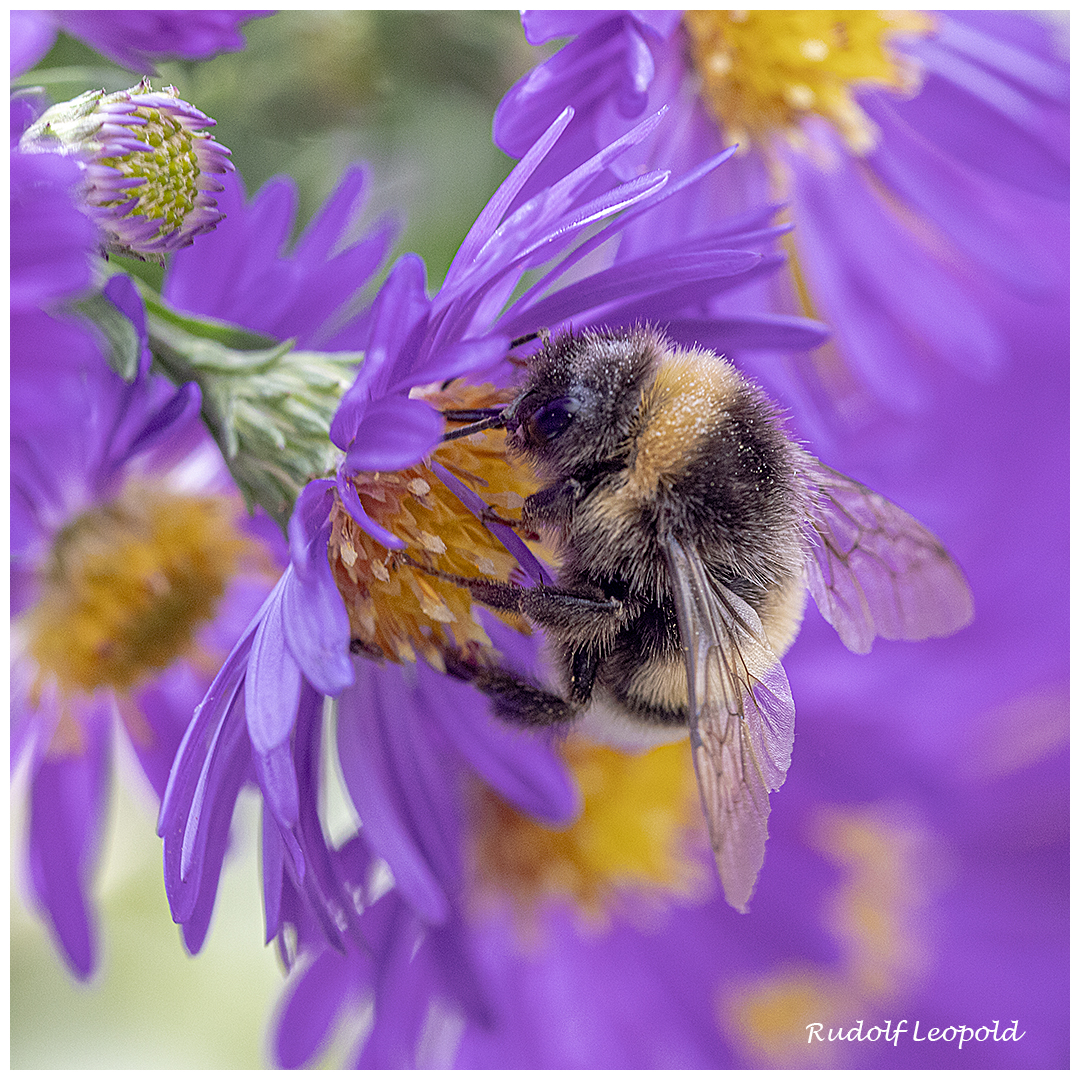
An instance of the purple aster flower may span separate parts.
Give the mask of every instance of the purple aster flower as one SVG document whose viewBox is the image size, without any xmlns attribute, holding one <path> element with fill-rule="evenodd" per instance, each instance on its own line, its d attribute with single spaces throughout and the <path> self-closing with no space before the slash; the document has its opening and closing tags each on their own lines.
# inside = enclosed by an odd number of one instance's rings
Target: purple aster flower
<svg viewBox="0 0 1080 1080">
<path fill-rule="evenodd" d="M 177 96 L 173 86 L 155 93 L 147 83 L 113 94 L 95 90 L 49 109 L 21 135 L 20 147 L 23 152 L 71 156 L 82 168 L 79 196 L 83 207 L 104 233 L 106 250 L 139 258 L 156 257 L 191 244 L 196 236 L 212 230 L 222 217 L 213 194 L 222 189 L 217 177 L 231 168 L 227 151 L 204 130 L 215 122 Z"/>
<path fill-rule="evenodd" d="M 462 848 L 468 853 L 461 920 L 450 925 L 489 1011 L 472 1011 L 450 997 L 391 889 L 364 911 L 372 952 L 336 952 L 317 941 L 293 973 L 275 1032 L 276 1061 L 291 1066 L 312 1063 L 344 1014 L 374 1008 L 374 1027 L 352 1064 L 482 1068 L 1063 1068 L 1068 1063 L 1068 592 L 1068 325 L 1062 309 L 1049 321 L 1040 306 L 1013 298 L 1003 313 L 1011 346 L 1027 348 L 1030 364 L 978 388 L 953 369 L 937 370 L 935 404 L 918 426 L 894 424 L 887 457 L 869 437 L 850 441 L 838 462 L 936 523 L 964 566 L 976 596 L 977 620 L 954 638 L 912 645 L 880 642 L 869 657 L 853 657 L 814 612 L 784 662 L 799 706 L 800 735 L 790 779 L 775 800 L 768 859 L 749 915 L 737 915 L 724 903 L 713 880 L 706 838 L 687 815 L 697 805 L 686 747 L 665 747 L 619 765 L 613 752 L 569 743 L 564 748 L 584 793 L 584 812 L 569 828 L 547 829 L 473 779 Z"/>
<path fill-rule="evenodd" d="M 102 54 L 124 67 L 146 74 L 155 74 L 154 61 L 182 58 L 192 60 L 206 59 L 218 53 L 242 50 L 245 42 L 238 29 L 242 24 L 268 12 L 199 10 L 185 11 L 11 11 L 12 58 L 10 71 L 13 77 L 29 69 L 47 53 L 60 30 L 82 40 Z"/>
<path fill-rule="evenodd" d="M 439 442 L 444 422 L 439 410 L 465 393 L 465 407 L 489 406 L 511 379 L 510 341 L 538 329 L 655 317 L 678 339 L 708 337 L 719 348 L 811 347 L 823 338 L 822 327 L 806 319 L 783 317 L 702 321 L 704 303 L 777 268 L 768 208 L 644 259 L 611 260 L 619 232 L 724 162 L 724 154 L 678 180 L 658 169 L 618 184 L 606 170 L 616 157 L 649 136 L 662 118 L 655 116 L 525 201 L 519 196 L 572 122 L 569 110 L 530 149 L 475 222 L 434 299 L 425 293 L 423 264 L 412 255 L 398 261 L 368 313 L 335 340 L 364 350 L 365 360 L 330 429 L 343 455 L 334 478 L 313 480 L 301 494 L 289 526 L 292 564 L 211 687 L 179 752 L 161 814 L 168 895 L 190 949 L 199 947 L 207 930 L 234 800 L 252 772 L 264 799 L 264 881 L 268 937 L 291 926 L 310 970 L 353 986 L 326 948 L 354 957 L 370 951 L 377 1024 L 360 1061 L 387 1065 L 412 1061 L 427 1011 L 426 984 L 440 988 L 455 1011 L 481 1018 L 491 1012 L 472 975 L 473 961 L 461 930 L 463 790 L 476 777 L 536 819 L 564 821 L 577 805 L 562 766 L 545 742 L 492 720 L 477 689 L 446 676 L 497 654 L 527 671 L 536 647 L 513 626 L 474 610 L 467 590 L 415 569 L 409 559 L 435 561 L 447 574 L 520 573 L 543 581 L 544 568 L 509 528 L 484 529 L 460 475 L 482 482 L 485 503 L 513 514 L 531 489 L 507 467 L 498 432 L 478 441 Z M 337 756 L 347 791 L 363 827 L 357 836 L 392 874 L 393 892 L 372 903 L 369 861 L 330 847 L 317 815 L 321 780 L 316 770 L 324 697 L 336 698 Z M 280 1045 L 282 1060 L 300 1061 L 318 1023 L 309 1017 L 296 1044 Z M 465 391 L 452 383 L 462 375 L 494 384 Z M 374 946 L 383 918 L 390 920 L 386 948 Z M 406 973 L 402 957 L 425 957 Z"/>
<path fill-rule="evenodd" d="M 29 762 L 28 886 L 71 970 L 84 979 L 95 969 L 98 947 L 91 893 L 103 836 L 114 739 L 119 724 L 159 797 L 190 712 L 205 692 L 217 658 L 224 656 L 266 593 L 273 562 L 244 518 L 243 508 L 197 418 L 199 395 L 192 385 L 177 389 L 142 369 L 132 384 L 111 372 L 87 336 L 75 334 L 74 351 L 55 364 L 51 354 L 72 345 L 70 325 L 52 320 L 43 336 L 13 342 L 12 403 L 19 416 L 12 428 L 12 762 Z M 138 299 L 126 278 L 111 281 L 105 293 L 145 336 Z M 42 326 L 20 323 L 12 331 L 21 336 Z"/>
<path fill-rule="evenodd" d="M 743 144 L 730 169 L 670 202 L 665 229 L 628 231 L 625 243 L 647 252 L 655 235 L 695 235 L 717 219 L 770 200 L 784 201 L 796 229 L 788 240 L 793 276 L 772 279 L 770 294 L 758 297 L 765 309 L 812 313 L 830 322 L 843 363 L 827 348 L 815 361 L 816 377 L 842 408 L 857 415 L 871 396 L 904 413 L 922 407 L 933 380 L 925 361 L 944 361 L 980 378 L 999 371 L 1007 357 L 997 295 L 981 304 L 975 281 L 985 280 L 1022 295 L 1061 296 L 1065 265 L 1049 256 L 1049 239 L 1063 224 L 1068 185 L 1068 70 L 1054 48 L 1050 27 L 1034 15 L 1016 12 L 885 13 L 779 12 L 534 12 L 523 17 L 527 37 L 534 44 L 569 35 L 572 40 L 513 87 L 496 111 L 495 140 L 506 152 L 519 155 L 569 102 L 583 121 L 572 160 L 579 160 L 665 103 L 675 119 L 615 165 L 626 174 L 662 161 L 689 168 L 735 141 Z"/>
</svg>

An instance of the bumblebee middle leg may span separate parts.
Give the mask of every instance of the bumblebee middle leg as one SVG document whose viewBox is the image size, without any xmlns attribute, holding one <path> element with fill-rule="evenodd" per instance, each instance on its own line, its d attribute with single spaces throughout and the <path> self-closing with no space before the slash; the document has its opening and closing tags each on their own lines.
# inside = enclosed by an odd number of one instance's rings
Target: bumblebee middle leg
<svg viewBox="0 0 1080 1080">
<path fill-rule="evenodd" d="M 528 587 L 480 578 L 459 577 L 438 574 L 446 579 L 469 589 L 474 600 L 492 609 L 520 614 L 546 629 L 573 633 L 575 637 L 599 639 L 614 634 L 627 619 L 628 613 L 623 602 L 597 592 L 594 596 L 572 593 L 555 586 L 540 585 Z"/>
</svg>

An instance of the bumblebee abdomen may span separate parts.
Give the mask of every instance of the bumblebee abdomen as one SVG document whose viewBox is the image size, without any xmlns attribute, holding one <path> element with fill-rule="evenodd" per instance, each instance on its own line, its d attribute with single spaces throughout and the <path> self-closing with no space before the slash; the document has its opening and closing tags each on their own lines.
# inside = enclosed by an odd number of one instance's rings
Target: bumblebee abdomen
<svg viewBox="0 0 1080 1080">
<path fill-rule="evenodd" d="M 622 705 L 632 719 L 650 725 L 675 726 L 687 723 L 688 692 L 685 657 L 673 603 L 646 604 L 617 636 L 609 653 L 599 665 L 596 681 Z"/>
</svg>

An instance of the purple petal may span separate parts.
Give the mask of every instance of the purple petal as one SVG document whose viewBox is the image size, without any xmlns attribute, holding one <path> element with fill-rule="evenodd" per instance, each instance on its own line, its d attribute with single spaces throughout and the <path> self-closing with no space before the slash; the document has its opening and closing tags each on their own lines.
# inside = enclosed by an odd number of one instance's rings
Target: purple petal
<svg viewBox="0 0 1080 1080">
<path fill-rule="evenodd" d="M 526 39 L 531 45 L 540 45 L 554 38 L 569 37 L 584 34 L 598 25 L 616 16 L 614 12 L 603 9 L 596 9 L 588 11 L 564 10 L 523 10 L 520 15 Z"/>
<path fill-rule="evenodd" d="M 426 402 L 398 395 L 369 402 L 352 444 L 347 448 L 345 468 L 348 472 L 371 471 L 396 471 L 416 464 L 439 443 L 444 427 L 444 422 L 439 412 Z"/>
<path fill-rule="evenodd" d="M 424 946 L 429 953 L 434 974 L 446 997 L 460 1007 L 473 1022 L 482 1026 L 494 1023 L 495 1011 L 491 998 L 492 990 L 480 977 L 473 941 L 459 911 L 455 910 L 447 923 L 427 928 Z M 445 1068 L 450 1066 L 451 1061 L 437 1061 L 431 1062 L 424 1060 L 421 1065 Z"/>
<path fill-rule="evenodd" d="M 1063 105 L 1068 104 L 1070 84 L 1068 66 L 1060 62 L 1050 62 L 1009 39 L 1012 35 L 1006 30 L 1004 38 L 985 32 L 954 17 L 946 17 L 940 21 L 935 39 L 946 47 L 1017 84 L 1030 93 L 1037 94 Z"/>
<path fill-rule="evenodd" d="M 147 74 L 155 74 L 149 58 L 162 59 L 172 58 L 205 59 L 217 53 L 241 50 L 245 43 L 238 27 L 247 20 L 267 13 L 252 11 L 198 10 L 194 11 L 77 11 L 59 12 L 61 24 L 67 32 L 85 41 L 99 52 L 123 66 Z"/>
<path fill-rule="evenodd" d="M 299 815 L 300 793 L 289 744 L 285 743 L 274 747 L 264 753 L 255 753 L 254 758 L 257 779 L 267 807 L 271 810 L 288 843 L 288 838 L 295 826 Z M 303 878 L 305 871 L 305 863 L 300 846 L 289 845 L 295 856 L 300 855 L 296 862 L 297 876 Z"/>
<path fill-rule="evenodd" d="M 275 1025 L 274 1054 L 276 1067 L 291 1069 L 302 1068 L 317 1059 L 326 1045 L 335 1026 L 337 1018 L 347 1003 L 358 994 L 360 986 L 370 979 L 370 959 L 355 952 L 345 956 L 327 948 L 302 971 L 294 972 Z"/>
<path fill-rule="evenodd" d="M 313 685 L 322 693 L 335 698 L 355 677 L 349 655 L 351 635 L 347 610 L 336 585 L 326 552 L 329 529 L 328 524 L 316 537 L 321 540 L 321 554 L 314 552 L 309 572 L 303 577 L 290 566 L 283 578 L 281 611 L 283 640 L 289 654 Z"/>
<path fill-rule="evenodd" d="M 421 386 L 434 382 L 442 382 L 488 369 L 505 359 L 508 352 L 510 339 L 505 335 L 499 334 L 483 338 L 470 339 L 430 353 L 422 359 L 426 361 L 410 372 L 401 387 Z"/>
<path fill-rule="evenodd" d="M 652 11 L 635 11 L 631 14 L 638 24 L 645 27 L 664 40 L 670 37 L 676 30 L 681 22 L 682 12 L 677 9 L 673 10 L 668 9 Z"/>
<path fill-rule="evenodd" d="M 28 855 L 31 882 L 34 894 L 70 967 L 79 978 L 86 979 L 97 965 L 96 932 L 87 894 L 98 857 L 110 771 L 111 703 L 98 698 L 89 714 L 79 720 L 84 741 L 83 752 L 74 755 L 44 751 L 35 766 L 31 786 Z"/>
<path fill-rule="evenodd" d="M 533 327 L 557 325 L 570 316 L 637 293 L 662 281 L 670 282 L 669 291 L 684 291 L 694 284 L 706 284 L 710 295 L 715 292 L 715 279 L 745 273 L 763 260 L 760 253 L 736 251 L 676 253 L 641 259 L 611 267 L 533 304 L 526 315 Z M 502 325 L 507 332 L 523 330 L 525 318 L 523 312 Z"/>
<path fill-rule="evenodd" d="M 573 819 L 580 810 L 578 791 L 559 755 L 534 735 L 511 727 L 493 718 L 484 695 L 467 684 L 454 682 L 422 666 L 418 671 L 421 690 L 428 702 L 429 713 L 440 726 L 447 740 L 490 786 L 525 813 L 549 824 L 562 825 Z"/>
<path fill-rule="evenodd" d="M 1019 292 L 1037 296 L 1055 276 L 1047 264 L 1041 235 L 1017 229 L 1015 200 L 1007 202 L 967 170 L 932 145 L 915 135 L 881 95 L 871 94 L 860 102 L 884 134 L 868 159 L 877 174 L 907 203 L 936 224 L 948 239 Z"/>
<path fill-rule="evenodd" d="M 10 76 L 14 78 L 31 68 L 46 55 L 55 40 L 57 31 L 56 16 L 52 11 L 19 11 L 13 10 L 9 12 L 10 22 Z"/>
<path fill-rule="evenodd" d="M 415 1053 L 427 1014 L 433 987 L 428 955 L 422 944 L 417 948 L 419 929 L 415 916 L 400 900 L 395 906 L 393 921 L 385 944 L 376 957 L 375 985 L 376 1005 L 374 1026 L 354 1066 L 359 1069 L 415 1068 Z"/>
<path fill-rule="evenodd" d="M 431 307 L 424 291 L 424 263 L 416 256 L 407 255 L 398 260 L 375 300 L 369 318 L 367 340 L 362 343 L 367 353 L 355 382 L 344 395 L 331 425 L 330 438 L 340 449 L 347 450 L 355 440 L 371 401 L 384 395 L 387 387 L 401 370 L 408 370 L 412 365 L 412 356 L 399 357 L 410 334 L 423 324 Z"/>
<path fill-rule="evenodd" d="M 133 700 L 121 700 L 117 703 L 131 738 L 131 744 L 144 772 L 160 799 L 164 794 L 169 774 L 188 724 L 207 689 L 205 676 L 196 673 L 189 664 L 177 662 L 150 683 L 137 690 Z M 129 722 L 128 717 L 132 713 L 136 714 Z"/>
<path fill-rule="evenodd" d="M 52 154 L 24 154 L 15 152 L 11 155 L 10 300 L 13 311 L 32 311 L 52 300 L 80 293 L 89 287 L 91 278 L 90 256 L 97 243 L 98 228 L 75 204 L 71 193 L 80 179 L 77 162 Z"/>
<path fill-rule="evenodd" d="M 115 274 L 107 281 L 102 293 L 132 325 L 138 339 L 139 357 L 138 373 L 144 375 L 149 372 L 151 361 L 145 309 L 141 296 L 131 279 L 126 274 Z"/>
<path fill-rule="evenodd" d="M 1069 172 L 1064 123 L 1059 133 L 1053 125 L 1053 117 L 1004 82 L 961 61 L 953 54 L 927 43 L 917 51 L 921 60 L 932 61 L 936 69 L 929 72 L 918 95 L 910 99 L 891 102 L 895 111 L 919 133 L 946 152 L 979 171 L 1034 194 L 1064 201 L 1069 195 Z"/>
<path fill-rule="evenodd" d="M 328 844 L 320 817 L 320 792 L 324 766 L 322 751 L 323 697 L 305 680 L 295 738 L 295 768 L 302 795 L 297 833 L 306 866 L 304 874 L 293 875 L 301 887 L 303 898 L 318 924 L 318 929 L 326 943 L 339 952 L 353 946 L 369 950 L 370 945 L 361 926 L 363 898 L 371 878 L 372 859 L 362 836 L 353 837 L 342 852 L 334 852 Z"/>
<path fill-rule="evenodd" d="M 159 812 L 158 835 L 163 838 L 166 889 L 175 922 L 187 922 L 198 903 L 208 840 L 215 823 L 227 834 L 232 808 L 250 762 L 250 743 L 243 714 L 241 692 L 251 643 L 260 611 L 215 678 L 186 731 L 171 772 Z M 211 870 L 210 898 L 216 889 L 216 874 Z M 217 837 L 212 839 L 216 856 Z M 219 849 L 223 858 L 224 840 Z"/>
<path fill-rule="evenodd" d="M 421 794 L 419 780 L 406 781 L 399 775 L 392 740 L 398 738 L 402 709 L 411 705 L 400 667 L 384 669 L 365 662 L 359 678 L 339 697 L 337 730 L 338 754 L 345 783 L 369 841 L 369 846 L 386 860 L 403 895 L 428 922 L 440 922 L 448 916 L 449 902 L 436 874 L 419 845 L 415 832 L 417 824 L 409 810 L 410 800 Z"/>
<path fill-rule="evenodd" d="M 345 476 L 339 473 L 339 494 L 345 509 L 352 519 L 380 543 L 392 550 L 399 550 L 405 548 L 405 543 L 389 532 L 367 515 L 361 503 L 354 486 Z"/>
<path fill-rule="evenodd" d="M 262 858 L 261 862 L 265 921 L 265 943 L 269 944 L 282 930 L 282 895 L 285 878 L 285 846 L 281 832 L 272 814 L 264 808 L 261 830 L 262 842 Z"/>
<path fill-rule="evenodd" d="M 876 198 L 854 166 L 846 163 L 827 177 L 814 167 L 795 168 L 795 215 L 801 223 L 798 252 L 815 284 L 815 293 L 850 356 L 883 400 L 904 401 L 910 409 L 919 390 L 911 372 L 910 353 L 919 348 L 982 378 L 1001 368 L 1003 344 L 1000 335 L 955 279 L 919 247 L 913 238 Z M 897 280 L 905 281 L 907 288 L 896 289 Z"/>
<path fill-rule="evenodd" d="M 293 576 L 288 568 L 271 593 L 253 636 L 245 683 L 245 707 L 248 729 L 256 755 L 266 755 L 287 742 L 295 721 L 300 692 L 300 669 L 286 647 L 283 620 L 283 596 Z"/>
<path fill-rule="evenodd" d="M 326 552 L 326 539 L 322 532 L 329 519 L 332 508 L 335 483 L 331 480 L 313 480 L 307 484 L 298 496 L 288 527 L 289 553 L 291 562 L 302 579 L 306 580 L 316 572 L 318 559 Z"/>
<path fill-rule="evenodd" d="M 695 343 L 727 356 L 736 351 L 767 349 L 801 351 L 812 350 L 829 339 L 830 331 L 826 325 L 818 321 L 798 316 L 773 315 L 747 316 L 730 318 L 718 317 L 708 319 L 674 317 L 664 324 L 667 333 L 680 342 Z"/>
<path fill-rule="evenodd" d="M 493 123 L 493 138 L 497 145 L 511 156 L 522 157 L 545 132 L 555 116 L 569 106 L 586 115 L 608 94 L 615 93 L 625 77 L 626 67 L 624 59 L 627 47 L 624 35 L 626 24 L 623 20 L 601 16 L 541 65 L 528 73 L 513 85 L 496 108 Z M 558 93 L 552 94 L 552 87 L 557 87 Z"/>
</svg>

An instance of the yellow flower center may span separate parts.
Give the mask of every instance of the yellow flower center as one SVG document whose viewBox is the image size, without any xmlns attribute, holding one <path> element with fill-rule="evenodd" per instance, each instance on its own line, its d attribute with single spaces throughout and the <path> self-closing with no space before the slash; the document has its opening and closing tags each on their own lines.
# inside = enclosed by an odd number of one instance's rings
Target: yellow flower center
<svg viewBox="0 0 1080 1080">
<path fill-rule="evenodd" d="M 530 928 L 539 903 L 546 900 L 570 901 L 589 922 L 602 923 L 613 907 L 660 901 L 666 896 L 692 897 L 702 891 L 708 878 L 699 852 L 708 850 L 694 770 L 686 741 L 662 746 L 637 756 L 570 738 L 561 749 L 582 793 L 583 808 L 577 820 L 564 829 L 549 828 L 522 814 L 488 789 L 478 790 L 474 804 L 473 834 L 477 888 L 482 902 L 509 902 L 520 922 Z"/>
<path fill-rule="evenodd" d="M 255 547 L 235 529 L 236 507 L 224 497 L 200 497 L 163 492 L 133 483 L 115 501 L 90 509 L 66 525 L 56 536 L 42 574 L 40 599 L 26 615 L 27 649 L 39 667 L 35 693 L 52 677 L 63 697 L 107 686 L 123 693 L 191 650 L 198 627 L 214 617 L 217 604 L 245 554 Z"/>
<path fill-rule="evenodd" d="M 402 552 L 392 552 L 369 536 L 338 503 L 335 508 L 329 545 L 330 562 L 350 616 L 352 637 L 366 652 L 397 662 L 414 662 L 418 654 L 439 670 L 443 670 L 442 652 L 449 648 L 474 658 L 493 657 L 490 639 L 474 616 L 469 589 L 436 576 L 435 571 L 460 577 L 486 577 L 508 581 L 518 562 L 485 526 L 439 479 L 428 461 L 395 473 L 358 473 L 351 479 L 367 514 L 406 544 Z M 519 520 L 524 499 L 540 486 L 528 469 L 506 457 L 504 430 L 488 430 L 441 444 L 431 456 L 484 499 L 504 520 Z M 456 383 L 446 390 L 425 395 L 437 408 L 480 408 L 505 403 L 507 391 Z M 529 631 L 524 620 L 509 617 L 505 620 L 524 633 Z"/>
<path fill-rule="evenodd" d="M 711 111 L 732 141 L 767 143 L 770 137 L 779 133 L 798 143 L 800 122 L 811 115 L 822 116 L 834 125 L 854 152 L 864 154 L 874 147 L 875 128 L 855 100 L 852 92 L 860 87 L 879 87 L 910 94 L 918 85 L 915 69 L 890 49 L 890 38 L 897 34 L 926 34 L 933 30 L 933 20 L 917 12 L 793 10 L 748 10 L 744 11 L 686 11 L 682 19 L 690 37 L 692 61 L 702 80 L 702 93 Z"/>
</svg>

